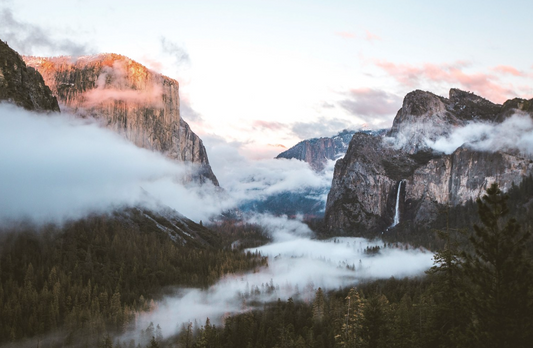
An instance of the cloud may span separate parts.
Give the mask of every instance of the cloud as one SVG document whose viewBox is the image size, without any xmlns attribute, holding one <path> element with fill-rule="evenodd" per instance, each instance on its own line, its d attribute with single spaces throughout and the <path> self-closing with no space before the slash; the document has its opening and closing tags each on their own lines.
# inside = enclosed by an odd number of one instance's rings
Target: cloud
<svg viewBox="0 0 533 348">
<path fill-rule="evenodd" d="M 506 74 L 516 76 L 522 76 L 520 77 L 526 76 L 526 74 L 522 72 L 511 66 L 500 65 L 493 68 L 494 71 L 501 74 Z"/>
<path fill-rule="evenodd" d="M 166 178 L 170 180 L 186 175 L 188 168 L 169 161 L 160 154 L 136 147 L 111 131 L 99 127 L 95 124 L 63 115 L 47 115 L 35 114 L 7 104 L 0 104 L 0 161 L 3 167 L 0 176 L 0 220 L 24 218 L 30 218 L 37 221 L 61 221 L 65 219 L 81 217 L 90 212 L 105 212 L 122 205 L 131 205 L 139 203 L 144 195 L 143 186 Z"/>
<path fill-rule="evenodd" d="M 202 115 L 194 109 L 191 106 L 189 102 L 186 98 L 181 98 L 180 103 L 180 115 L 184 120 L 193 122 L 194 123 L 198 125 L 204 122 Z"/>
<path fill-rule="evenodd" d="M 368 31 L 368 30 L 366 31 L 365 32 L 365 40 L 369 42 L 380 41 L 382 40 L 381 37 L 375 34 Z"/>
<path fill-rule="evenodd" d="M 84 55 L 94 50 L 86 43 L 80 43 L 78 39 L 74 40 L 69 38 L 58 38 L 47 28 L 40 27 L 32 24 L 17 20 L 10 8 L 4 8 L 0 10 L 0 37 L 10 45 L 14 49 L 21 54 L 30 55 L 37 53 L 41 55 L 57 55 L 61 54 L 65 55 L 76 56 Z"/>
<path fill-rule="evenodd" d="M 364 253 L 365 247 L 376 246 L 384 247 L 383 242 L 377 240 L 371 242 L 362 238 L 338 238 L 322 241 L 311 239 L 312 233 L 307 226 L 297 220 L 267 216 L 257 216 L 254 221 L 262 224 L 277 237 L 276 242 L 252 250 L 268 256 L 268 267 L 257 269 L 252 273 L 237 275 L 228 275 L 207 290 L 193 289 L 177 289 L 177 295 L 164 298 L 152 312 L 141 315 L 138 319 L 138 329 L 147 327 L 150 322 L 161 325 L 163 335 L 167 337 L 177 332 L 181 327 L 181 323 L 197 321 L 202 324 L 208 316 L 212 323 L 220 324 L 222 317 L 228 313 L 241 313 L 255 308 L 250 303 L 255 303 L 260 308 L 264 302 L 292 298 L 296 300 L 312 301 L 318 286 L 325 290 L 353 286 L 366 279 L 397 277 L 420 275 L 432 265 L 432 253 L 420 250 L 403 250 L 396 248 L 384 248 L 375 257 Z"/>
<path fill-rule="evenodd" d="M 306 139 L 330 136 L 336 135 L 341 130 L 358 128 L 363 122 L 359 120 L 348 120 L 340 118 L 320 117 L 317 120 L 309 122 L 297 122 L 292 125 L 291 129 L 294 134 L 301 139 Z"/>
<path fill-rule="evenodd" d="M 273 147 L 277 148 L 286 149 L 286 148 L 287 147 L 282 144 L 267 144 L 267 146 Z"/>
<path fill-rule="evenodd" d="M 260 120 L 257 120 L 253 121 L 252 126 L 254 129 L 275 131 L 287 128 L 287 126 L 286 125 L 279 122 L 269 121 Z"/>
<path fill-rule="evenodd" d="M 128 70 L 124 62 L 119 61 L 115 61 L 112 66 L 104 66 L 99 74 L 95 83 L 95 88 L 83 93 L 83 105 L 86 107 L 95 107 L 110 100 L 112 101 L 117 100 L 138 105 L 158 107 L 163 107 L 162 91 L 162 83 L 155 79 L 149 82 L 141 89 L 136 89 L 132 88 L 128 74 Z"/>
<path fill-rule="evenodd" d="M 241 148 L 246 144 L 240 143 L 229 143 L 218 137 L 206 136 L 203 141 L 210 156 L 210 163 L 221 185 L 227 192 L 226 200 L 233 201 L 236 207 L 250 201 L 263 200 L 284 192 L 300 193 L 329 191 L 333 174 L 333 164 L 330 169 L 317 174 L 306 162 L 290 159 L 272 159 L 251 160 L 240 154 Z M 319 195 L 312 198 L 325 204 L 326 196 Z"/>
<path fill-rule="evenodd" d="M 162 36 L 160 40 L 162 49 L 164 53 L 171 56 L 176 67 L 182 66 L 183 65 L 190 64 L 190 59 L 189 55 L 184 48 Z"/>
<path fill-rule="evenodd" d="M 359 89 L 352 89 L 348 94 L 348 99 L 341 100 L 339 103 L 345 110 L 369 123 L 374 124 L 384 125 L 391 122 L 395 114 L 402 104 L 402 99 L 396 95 L 381 90 L 366 88 L 361 88 Z"/>
<path fill-rule="evenodd" d="M 413 88 L 418 87 L 425 82 L 444 83 L 461 86 L 461 88 L 475 92 L 493 101 L 500 103 L 505 101 L 510 97 L 517 97 L 511 85 L 506 86 L 496 75 L 484 73 L 468 73 L 463 70 L 469 66 L 468 62 L 460 61 L 450 64 L 435 64 L 427 63 L 419 65 L 401 64 L 397 64 L 387 61 L 378 60 L 374 63 L 386 72 L 401 84 Z"/>
<path fill-rule="evenodd" d="M 453 152 L 459 147 L 463 145 L 478 151 L 518 151 L 523 154 L 533 155 L 533 120 L 530 115 L 526 114 L 516 113 L 500 124 L 488 123 L 471 123 L 463 127 L 456 129 L 447 137 L 441 137 L 434 141 L 427 141 L 428 146 L 436 150 L 449 154 Z"/>
<path fill-rule="evenodd" d="M 164 65 L 162 62 L 147 55 L 143 55 L 140 60 L 141 63 L 149 67 L 150 69 L 159 72 L 163 71 Z"/>
</svg>

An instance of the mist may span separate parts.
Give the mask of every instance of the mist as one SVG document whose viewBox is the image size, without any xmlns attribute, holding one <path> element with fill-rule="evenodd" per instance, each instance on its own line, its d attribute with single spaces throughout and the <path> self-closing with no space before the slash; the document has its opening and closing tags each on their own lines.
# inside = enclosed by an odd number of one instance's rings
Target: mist
<svg viewBox="0 0 533 348">
<path fill-rule="evenodd" d="M 290 192 L 302 194 L 325 205 L 327 197 L 333 176 L 335 161 L 328 161 L 323 171 L 319 172 L 314 171 L 306 162 L 294 159 L 273 159 L 251 160 L 243 156 L 238 150 L 246 144 L 238 143 L 230 143 L 221 138 L 206 136 L 204 141 L 209 157 L 210 163 L 221 185 L 231 196 L 237 206 L 246 202 L 258 200 L 264 200 L 271 196 L 286 192 Z"/>
<path fill-rule="evenodd" d="M 322 241 L 311 239 L 314 233 L 301 221 L 265 215 L 253 217 L 250 221 L 262 224 L 274 239 L 273 243 L 249 250 L 268 256 L 268 266 L 252 272 L 233 276 L 227 276 L 206 290 L 196 289 L 177 289 L 175 295 L 163 298 L 152 312 L 142 314 L 138 319 L 136 325 L 137 330 L 145 329 L 150 323 L 159 324 L 165 337 L 178 333 L 183 323 L 197 321 L 201 326 L 209 316 L 211 323 L 222 324 L 222 316 L 231 313 L 239 313 L 261 307 L 262 303 L 279 299 L 286 300 L 291 297 L 295 300 L 312 300 L 317 289 L 330 290 L 354 286 L 363 281 L 382 278 L 412 276 L 420 275 L 432 265 L 432 253 L 422 249 L 408 250 L 400 248 L 383 248 L 376 256 L 365 252 L 366 247 L 385 246 L 381 240 L 371 241 L 361 238 L 340 237 Z"/>
<path fill-rule="evenodd" d="M 112 132 L 101 127 L 96 123 L 79 119 L 63 114 L 36 114 L 8 104 L 0 104 L 0 162 L 2 166 L 0 173 L 0 220 L 12 220 L 28 218 L 37 222 L 53 221 L 60 222 L 66 219 L 80 218 L 89 213 L 96 212 L 105 212 L 126 205 L 140 204 L 147 197 L 142 186 L 165 179 L 170 180 L 181 177 L 190 169 L 183 165 L 179 165 L 168 160 L 160 154 L 139 148 Z"/>
<path fill-rule="evenodd" d="M 533 155 L 533 120 L 531 116 L 527 114 L 518 112 L 499 124 L 478 122 L 472 123 L 460 128 L 454 129 L 449 136 L 441 137 L 434 141 L 426 140 L 427 145 L 435 150 L 450 154 L 463 145 L 478 151 L 518 151 L 523 154 L 529 155 Z"/>
<path fill-rule="evenodd" d="M 171 207 L 194 221 L 209 220 L 250 200 L 261 200 L 278 193 L 287 191 L 304 193 L 311 189 L 321 188 L 324 193 L 312 198 L 325 203 L 333 172 L 333 161 L 323 173 L 315 173 L 305 162 L 294 160 L 275 160 L 251 161 L 240 155 L 236 149 L 226 143 L 209 153 L 213 168 L 220 181 L 223 191 L 210 184 L 183 183 L 183 179 L 197 168 L 193 165 L 169 160 L 161 154 L 137 147 L 117 134 L 104 128 L 95 120 L 83 119 L 67 114 L 38 114 L 7 104 L 0 104 L 0 160 L 4 167 L 0 174 L 0 220 L 30 219 L 36 222 L 59 222 L 69 219 L 81 218 L 91 213 L 103 213 L 126 206 L 142 204 L 149 205 L 155 202 Z"/>
</svg>

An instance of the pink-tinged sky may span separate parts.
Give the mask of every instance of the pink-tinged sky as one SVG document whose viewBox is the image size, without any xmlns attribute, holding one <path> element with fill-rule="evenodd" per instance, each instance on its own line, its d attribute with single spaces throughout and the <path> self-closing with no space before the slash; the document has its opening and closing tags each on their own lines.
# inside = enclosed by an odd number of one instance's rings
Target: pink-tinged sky
<svg viewBox="0 0 533 348">
<path fill-rule="evenodd" d="M 305 138 L 333 135 L 344 128 L 355 128 L 365 125 L 371 128 L 389 127 L 406 93 L 415 89 L 428 90 L 445 97 L 452 86 L 473 92 L 498 103 L 514 97 L 533 98 L 533 46 L 528 39 L 533 30 L 533 22 L 528 18 L 533 9 L 532 1 L 485 2 L 481 1 L 378 1 L 248 0 L 150 1 L 0 0 L 0 37 L 22 54 L 45 55 L 77 55 L 111 52 L 125 55 L 178 80 L 181 87 L 182 115 L 205 142 L 225 140 L 249 158 L 271 157 Z"/>
</svg>

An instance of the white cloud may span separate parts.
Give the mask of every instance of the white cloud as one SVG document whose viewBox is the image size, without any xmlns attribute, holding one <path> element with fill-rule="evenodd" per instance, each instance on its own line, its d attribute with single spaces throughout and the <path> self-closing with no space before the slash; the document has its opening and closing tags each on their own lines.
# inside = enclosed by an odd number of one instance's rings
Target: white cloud
<svg viewBox="0 0 533 348">
<path fill-rule="evenodd" d="M 324 189 L 329 190 L 333 174 L 333 162 L 329 163 L 325 171 L 318 173 L 311 169 L 306 162 L 293 159 L 276 159 L 250 160 L 238 153 L 242 143 L 229 143 L 220 138 L 210 137 L 204 137 L 204 143 L 209 154 L 210 163 L 221 185 L 235 201 L 236 205 L 247 200 L 260 200 L 272 195 L 288 191 L 303 193 L 315 189 Z M 325 201 L 325 197 L 320 197 L 321 199 Z"/>
<path fill-rule="evenodd" d="M 213 168 L 221 183 L 224 192 L 209 184 L 199 185 L 191 184 L 183 185 L 181 179 L 196 168 L 192 166 L 170 161 L 161 154 L 138 148 L 118 135 L 93 123 L 66 115 L 51 115 L 35 114 L 7 104 L 0 104 L 0 160 L 5 169 L 0 172 L 0 219 L 15 219 L 27 217 L 39 221 L 59 221 L 70 218 L 79 218 L 90 212 L 103 212 L 126 205 L 138 204 L 148 196 L 162 204 L 167 205 L 195 221 L 207 220 L 227 210 L 232 209 L 247 201 L 264 199 L 269 196 L 288 191 L 304 193 L 311 189 L 328 189 L 331 183 L 332 165 L 324 173 L 316 173 L 304 162 L 293 160 L 267 160 L 251 161 L 238 154 L 237 148 L 231 144 L 221 141 L 208 149 Z M 325 196 L 318 196 L 314 199 L 325 201 Z"/>
<path fill-rule="evenodd" d="M 459 147 L 463 145 L 478 151 L 508 151 L 517 150 L 524 154 L 533 155 L 533 120 L 531 116 L 527 114 L 516 113 L 500 124 L 488 123 L 471 123 L 463 127 L 455 129 L 449 136 L 439 138 L 434 141 L 427 141 L 427 145 L 436 150 L 449 154 L 453 152 Z"/>
<path fill-rule="evenodd" d="M 164 180 L 178 179 L 192 169 L 167 160 L 163 155 L 139 148 L 112 132 L 93 123 L 59 114 L 35 114 L 8 104 L 0 104 L 0 162 L 2 166 L 0 177 L 0 219 L 31 218 L 38 221 L 60 221 L 67 218 L 78 218 L 89 212 L 107 211 L 114 207 L 139 203 L 143 196 L 143 186 Z"/>
</svg>

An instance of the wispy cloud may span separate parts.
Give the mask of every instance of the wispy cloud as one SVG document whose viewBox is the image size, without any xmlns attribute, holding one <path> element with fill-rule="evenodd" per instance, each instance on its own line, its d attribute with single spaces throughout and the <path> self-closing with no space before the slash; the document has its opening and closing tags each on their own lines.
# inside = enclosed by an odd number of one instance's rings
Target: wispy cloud
<svg viewBox="0 0 533 348">
<path fill-rule="evenodd" d="M 287 128 L 287 125 L 284 124 L 279 122 L 271 121 L 260 120 L 256 120 L 252 122 L 252 126 L 254 129 L 275 131 Z"/>
<path fill-rule="evenodd" d="M 46 116 L 32 113 L 8 104 L 0 104 L 0 156 L 0 161 L 3 165 L 0 174 L 0 220 L 24 218 L 28 218 L 38 221 L 61 221 L 65 219 L 82 217 L 89 212 L 104 212 L 119 206 L 137 204 L 144 196 L 142 186 L 167 178 L 174 179 L 187 174 L 186 166 L 171 162 L 158 153 L 139 148 L 112 132 L 86 120 L 75 119 L 64 114 Z"/>
<path fill-rule="evenodd" d="M 138 321 L 139 329 L 144 328 L 151 322 L 160 324 L 165 337 L 175 334 L 183 322 L 204 322 L 208 316 L 213 323 L 220 323 L 223 314 L 247 311 L 254 309 L 249 303 L 273 301 L 279 298 L 285 300 L 291 297 L 296 300 L 312 300 L 318 287 L 326 290 L 352 286 L 366 279 L 412 276 L 421 274 L 432 265 L 432 253 L 420 250 L 383 249 L 379 254 L 371 256 L 364 252 L 365 248 L 371 246 L 384 246 L 381 241 L 369 241 L 362 238 L 339 238 L 324 241 L 312 240 L 313 232 L 304 224 L 297 220 L 262 215 L 253 217 L 251 221 L 261 224 L 275 238 L 273 243 L 254 249 L 269 257 L 268 267 L 258 269 L 254 272 L 235 276 L 227 276 L 205 291 L 197 289 L 186 289 L 178 290 L 178 295 L 164 298 L 155 310 L 140 317 Z"/>
<path fill-rule="evenodd" d="M 494 67 L 493 70 L 498 73 L 506 75 L 510 75 L 522 77 L 527 75 L 526 74 L 511 66 L 501 65 Z"/>
<path fill-rule="evenodd" d="M 512 85 L 503 83 L 497 75 L 477 72 L 471 73 L 466 72 L 466 68 L 469 67 L 468 62 L 460 61 L 450 64 L 439 64 L 425 63 L 420 65 L 402 64 L 396 64 L 390 61 L 376 60 L 375 64 L 386 72 L 401 84 L 415 89 L 425 82 L 442 83 L 446 83 L 453 86 L 459 86 L 464 89 L 475 92 L 495 102 L 500 103 L 511 97 L 516 97 L 516 93 L 513 89 Z"/>
<path fill-rule="evenodd" d="M 365 40 L 369 42 L 380 41 L 383 39 L 379 36 L 366 30 L 365 33 Z"/>
<path fill-rule="evenodd" d="M 456 150 L 459 147 L 463 145 L 478 151 L 518 151 L 524 154 L 533 155 L 533 120 L 530 115 L 517 113 L 512 116 L 500 124 L 484 123 L 471 123 L 463 127 L 455 129 L 449 136 L 441 137 L 434 141 L 426 141 L 429 146 L 439 151 L 449 154 Z"/>
<path fill-rule="evenodd" d="M 21 54 L 28 55 L 38 54 L 43 55 L 65 55 L 78 56 L 88 54 L 94 50 L 89 44 L 81 42 L 78 38 L 59 38 L 49 29 L 25 22 L 17 19 L 10 8 L 5 7 L 0 10 L 0 38 L 8 43 L 14 49 Z"/>
<path fill-rule="evenodd" d="M 378 89 L 362 88 L 354 89 L 347 93 L 347 98 L 338 102 L 342 107 L 350 113 L 361 118 L 367 123 L 375 125 L 384 125 L 389 124 L 397 111 L 401 107 L 402 99 L 398 96 Z"/>
<path fill-rule="evenodd" d="M 165 54 L 169 55 L 173 58 L 173 62 L 177 68 L 178 67 L 190 63 L 190 59 L 189 55 L 185 49 L 176 43 L 171 41 L 164 37 L 161 37 L 160 41 L 162 49 Z"/>
</svg>

